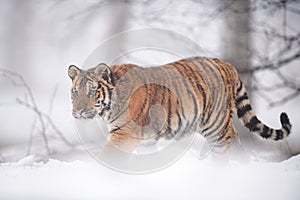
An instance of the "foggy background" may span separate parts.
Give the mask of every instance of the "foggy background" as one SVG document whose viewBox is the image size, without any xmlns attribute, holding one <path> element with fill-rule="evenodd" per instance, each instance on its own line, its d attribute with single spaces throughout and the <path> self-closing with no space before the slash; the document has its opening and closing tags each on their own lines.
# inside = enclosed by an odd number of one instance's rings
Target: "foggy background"
<svg viewBox="0 0 300 200">
<path fill-rule="evenodd" d="M 62 159 L 82 151 L 74 126 L 74 120 L 71 115 L 71 103 L 69 90 L 71 82 L 67 74 L 67 69 L 70 64 L 81 66 L 92 51 L 108 38 L 123 31 L 151 27 L 167 29 L 180 33 L 196 42 L 203 49 L 198 51 L 198 56 L 204 56 L 222 58 L 232 63 L 239 70 L 241 78 L 247 86 L 252 105 L 258 117 L 269 126 L 279 128 L 279 116 L 282 111 L 287 112 L 293 125 L 291 137 L 286 141 L 276 143 L 267 143 L 253 136 L 240 126 L 238 130 L 250 148 L 256 148 L 271 153 L 275 160 L 282 160 L 300 152 L 300 127 L 299 123 L 300 77 L 299 63 L 300 51 L 300 1 L 286 0 L 268 0 L 264 1 L 254 0 L 246 0 L 242 1 L 230 0 L 223 1 L 219 0 L 208 1 L 194 0 L 179 1 L 137 0 L 117 1 L 99 0 L 83 1 L 79 0 L 67 1 L 52 0 L 46 1 L 30 0 L 26 1 L 10 0 L 1 0 L 0 6 L 0 162 L 16 161 L 31 153 L 47 158 L 52 157 Z M 172 61 L 171 57 L 163 57 L 154 60 L 150 52 L 145 59 L 162 64 Z M 138 64 L 144 64 L 143 58 L 130 58 L 130 62 Z"/>
</svg>

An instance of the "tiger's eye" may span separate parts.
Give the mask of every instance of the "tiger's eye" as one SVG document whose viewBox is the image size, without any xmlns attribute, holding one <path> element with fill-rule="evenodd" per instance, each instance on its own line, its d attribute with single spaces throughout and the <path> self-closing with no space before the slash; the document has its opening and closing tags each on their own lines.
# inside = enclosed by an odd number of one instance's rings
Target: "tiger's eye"
<svg viewBox="0 0 300 200">
<path fill-rule="evenodd" d="M 74 95 L 77 96 L 78 96 L 78 91 L 74 86 L 73 91 Z"/>
</svg>

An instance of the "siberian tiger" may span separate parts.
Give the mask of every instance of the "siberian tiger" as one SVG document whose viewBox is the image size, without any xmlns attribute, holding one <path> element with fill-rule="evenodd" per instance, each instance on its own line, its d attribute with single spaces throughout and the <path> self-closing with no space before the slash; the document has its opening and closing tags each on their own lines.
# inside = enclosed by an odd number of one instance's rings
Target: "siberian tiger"
<svg viewBox="0 0 300 200">
<path fill-rule="evenodd" d="M 109 66 L 103 63 L 91 69 L 83 70 L 73 65 L 68 68 L 68 75 L 72 80 L 71 95 L 73 106 L 73 116 L 77 118 L 90 119 L 99 116 L 108 121 L 110 134 L 108 145 L 113 145 L 130 152 L 144 139 L 175 138 L 177 139 L 194 132 L 201 133 L 213 147 L 215 153 L 225 152 L 238 137 L 232 123 L 232 116 L 235 112 L 246 127 L 252 132 L 266 139 L 275 140 L 280 140 L 288 136 L 291 131 L 291 125 L 288 117 L 285 113 L 281 113 L 280 120 L 282 128 L 275 130 L 262 123 L 257 117 L 251 107 L 244 84 L 239 78 L 236 69 L 230 64 L 222 60 L 202 57 L 194 57 L 181 60 L 160 66 L 144 68 L 133 64 L 125 64 Z"/>
</svg>

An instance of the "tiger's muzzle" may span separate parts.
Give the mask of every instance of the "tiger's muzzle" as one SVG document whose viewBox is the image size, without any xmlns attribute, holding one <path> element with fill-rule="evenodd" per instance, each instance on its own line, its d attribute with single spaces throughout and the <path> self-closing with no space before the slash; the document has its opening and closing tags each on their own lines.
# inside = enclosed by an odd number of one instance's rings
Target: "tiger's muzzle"
<svg viewBox="0 0 300 200">
<path fill-rule="evenodd" d="M 93 109 L 89 110 L 82 109 L 82 110 L 73 111 L 72 114 L 74 118 L 79 119 L 92 119 L 97 115 L 97 111 Z"/>
</svg>

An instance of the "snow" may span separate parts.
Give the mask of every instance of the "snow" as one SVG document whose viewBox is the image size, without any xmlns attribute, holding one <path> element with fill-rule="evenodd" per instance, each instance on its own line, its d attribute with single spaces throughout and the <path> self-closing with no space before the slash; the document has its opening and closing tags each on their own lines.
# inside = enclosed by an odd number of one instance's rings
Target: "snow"
<svg viewBox="0 0 300 200">
<path fill-rule="evenodd" d="M 279 163 L 269 163 L 253 160 L 247 165 L 231 162 L 227 165 L 216 166 L 208 157 L 200 161 L 188 152 L 186 155 L 169 167 L 157 172 L 137 175 L 118 172 L 108 168 L 92 160 L 65 162 L 52 159 L 45 163 L 39 159 L 36 155 L 31 155 L 13 163 L 1 163 L 0 168 L 0 199 L 200 199 L 270 199 L 274 200 L 281 199 L 298 200 L 300 196 L 299 186 L 300 182 L 300 155 Z"/>
</svg>

